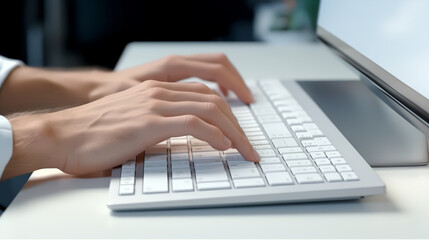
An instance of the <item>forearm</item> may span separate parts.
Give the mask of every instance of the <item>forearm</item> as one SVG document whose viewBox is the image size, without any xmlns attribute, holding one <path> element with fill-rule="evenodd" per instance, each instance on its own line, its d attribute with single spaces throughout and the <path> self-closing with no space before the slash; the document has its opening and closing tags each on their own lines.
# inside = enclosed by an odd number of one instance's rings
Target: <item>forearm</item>
<svg viewBox="0 0 429 240">
<path fill-rule="evenodd" d="M 103 82 L 99 80 L 108 77 L 108 72 L 94 70 L 78 71 L 61 71 L 47 70 L 23 66 L 16 69 L 11 73 L 0 90 L 0 114 L 4 115 L 16 112 L 29 111 L 51 108 L 80 105 L 89 102 L 91 99 L 90 94 Z"/>
<path fill-rule="evenodd" d="M 6 167 L 1 180 L 4 180 L 43 168 L 59 168 L 60 161 L 57 158 L 61 156 L 54 156 L 50 153 L 56 152 L 54 150 L 60 146 L 55 145 L 55 140 L 50 136 L 47 121 L 46 114 L 25 114 L 27 115 L 15 116 L 8 116 L 8 118 L 11 123 L 13 131 L 13 154 Z"/>
</svg>

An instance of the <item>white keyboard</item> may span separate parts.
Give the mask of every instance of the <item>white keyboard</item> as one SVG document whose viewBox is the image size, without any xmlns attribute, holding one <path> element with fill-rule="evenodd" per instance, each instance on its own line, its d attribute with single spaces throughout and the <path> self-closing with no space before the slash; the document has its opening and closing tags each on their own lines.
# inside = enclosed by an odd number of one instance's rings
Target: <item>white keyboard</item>
<svg viewBox="0 0 429 240">
<path fill-rule="evenodd" d="M 150 148 L 145 151 L 142 169 L 138 170 L 135 158 L 122 165 L 117 193 L 118 197 L 135 195 L 144 196 L 157 196 L 199 192 L 218 192 L 222 190 L 276 188 L 289 186 L 333 184 L 343 182 L 360 182 L 360 177 L 348 163 L 348 161 L 294 98 L 280 81 L 266 81 L 262 86 L 255 85 L 249 86 L 255 99 L 255 103 L 248 106 L 235 99 L 228 100 L 232 110 L 249 140 L 261 157 L 261 162 L 256 164 L 245 160 L 236 149 L 230 149 L 226 151 L 217 151 L 205 142 L 190 136 L 175 137 L 160 143 Z M 137 174 L 141 176 L 139 187 L 136 186 Z"/>
</svg>

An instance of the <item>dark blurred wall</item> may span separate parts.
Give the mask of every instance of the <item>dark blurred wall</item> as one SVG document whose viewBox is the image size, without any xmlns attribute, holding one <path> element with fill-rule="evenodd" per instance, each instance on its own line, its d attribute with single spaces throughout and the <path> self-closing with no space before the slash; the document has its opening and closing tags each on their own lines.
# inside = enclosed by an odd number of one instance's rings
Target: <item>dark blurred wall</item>
<svg viewBox="0 0 429 240">
<path fill-rule="evenodd" d="M 225 40 L 249 40 L 247 36 L 242 39 L 233 39 L 229 38 L 231 26 L 239 20 L 247 19 L 251 25 L 252 13 L 243 0 L 208 0 L 200 1 L 196 0 L 180 1 L 149 1 L 127 0 L 123 1 L 111 0 L 75 0 L 70 2 L 70 33 L 69 44 L 72 48 L 85 51 L 85 61 L 90 62 L 98 62 L 108 66 L 113 66 L 126 44 L 131 41 L 202 41 Z"/>
<path fill-rule="evenodd" d="M 15 0 L 13 1 L 3 1 L 0 7 L 0 18 L 2 25 L 0 40 L 0 54 L 14 58 L 18 58 L 36 66 L 70 66 L 95 65 L 113 68 L 126 44 L 133 41 L 249 41 L 253 40 L 252 26 L 253 14 L 252 6 L 247 5 L 246 0 L 160 0 Z"/>
<path fill-rule="evenodd" d="M 7 57 L 21 59 L 26 60 L 25 31 L 25 15 L 24 0 L 15 0 L 13 1 L 2 1 L 0 5 L 0 24 L 1 22 L 0 31 L 0 55 L 9 56 Z"/>
</svg>

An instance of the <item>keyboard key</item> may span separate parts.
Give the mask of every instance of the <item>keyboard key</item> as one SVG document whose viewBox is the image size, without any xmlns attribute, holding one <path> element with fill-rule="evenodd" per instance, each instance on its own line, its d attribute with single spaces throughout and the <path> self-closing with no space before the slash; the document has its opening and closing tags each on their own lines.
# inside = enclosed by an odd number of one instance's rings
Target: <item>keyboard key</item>
<svg viewBox="0 0 429 240">
<path fill-rule="evenodd" d="M 171 153 L 188 153 L 188 146 L 186 145 L 173 145 L 170 147 Z"/>
<path fill-rule="evenodd" d="M 334 151 L 336 150 L 334 146 L 330 145 L 326 146 L 320 146 L 312 147 L 308 147 L 305 149 L 309 152 L 313 152 L 326 151 Z"/>
<path fill-rule="evenodd" d="M 287 166 L 290 168 L 295 167 L 312 166 L 312 164 L 310 160 L 295 160 L 291 161 L 286 161 Z"/>
<path fill-rule="evenodd" d="M 309 116 L 299 116 L 301 117 L 297 117 L 297 121 L 298 120 L 303 123 L 309 123 L 313 121 Z"/>
<path fill-rule="evenodd" d="M 164 193 L 168 192 L 168 184 L 167 171 L 147 171 L 145 170 L 143 178 L 143 193 Z"/>
<path fill-rule="evenodd" d="M 294 125 L 292 126 L 291 127 L 292 131 L 296 133 L 297 132 L 302 132 L 307 130 L 301 125 Z"/>
<path fill-rule="evenodd" d="M 324 152 L 311 152 L 310 154 L 313 159 L 324 158 L 326 158 L 326 156 Z"/>
<path fill-rule="evenodd" d="M 196 179 L 197 183 L 210 182 L 217 182 L 228 181 L 228 177 L 224 169 L 216 168 L 212 169 L 208 169 L 202 170 L 195 169 Z"/>
<path fill-rule="evenodd" d="M 343 159 L 345 158 L 332 158 L 329 160 L 333 163 L 332 164 L 336 165 L 343 164 L 347 164 L 347 162 Z"/>
<path fill-rule="evenodd" d="M 230 161 L 229 163 L 228 161 L 228 166 L 230 169 L 237 168 L 253 168 L 255 167 L 255 163 L 247 161 Z"/>
<path fill-rule="evenodd" d="M 259 155 L 261 158 L 264 157 L 275 157 L 276 155 L 276 153 L 271 149 L 262 149 L 260 150 L 256 150 Z"/>
<path fill-rule="evenodd" d="M 236 188 L 241 188 L 256 187 L 260 187 L 265 186 L 265 184 L 262 178 L 249 178 L 245 179 L 236 179 L 233 181 Z"/>
<path fill-rule="evenodd" d="M 309 139 L 313 138 L 312 134 L 311 134 L 308 132 L 297 132 L 296 135 L 298 139 Z"/>
<path fill-rule="evenodd" d="M 290 153 L 288 154 L 284 154 L 282 155 L 284 159 L 284 160 L 288 161 L 289 160 L 293 160 L 308 159 L 307 155 L 304 153 Z"/>
<path fill-rule="evenodd" d="M 301 140 L 301 144 L 306 148 L 311 147 L 319 146 L 319 145 L 316 141 L 312 140 Z"/>
<path fill-rule="evenodd" d="M 214 159 L 220 159 L 220 156 L 218 151 L 212 151 L 210 152 L 195 152 L 192 154 L 194 162 L 199 160 Z"/>
<path fill-rule="evenodd" d="M 298 147 L 290 147 L 288 148 L 278 148 L 278 150 L 280 154 L 293 153 L 301 153 L 303 152 L 302 148 Z"/>
<path fill-rule="evenodd" d="M 324 175 L 327 181 L 330 182 L 338 182 L 343 181 L 343 180 L 339 173 L 333 172 L 328 172 L 330 173 L 325 173 Z"/>
<path fill-rule="evenodd" d="M 228 163 L 232 161 L 248 161 L 246 160 L 239 154 L 226 154 L 225 157 L 225 159 Z"/>
<path fill-rule="evenodd" d="M 291 172 L 295 175 L 299 174 L 312 173 L 317 173 L 317 171 L 315 167 L 311 166 L 306 166 L 304 167 L 293 167 L 291 168 Z"/>
<path fill-rule="evenodd" d="M 214 151 L 219 151 L 215 149 L 209 145 L 203 146 L 199 145 L 201 146 L 192 146 L 192 152 L 199 152 Z"/>
<path fill-rule="evenodd" d="M 223 181 L 221 182 L 197 182 L 197 186 L 198 190 L 214 190 L 227 189 L 231 188 L 230 183 L 227 181 Z"/>
<path fill-rule="evenodd" d="M 265 139 L 267 138 L 263 135 L 259 136 L 248 136 L 248 140 L 251 141 L 267 140 Z"/>
<path fill-rule="evenodd" d="M 312 174 L 299 174 L 295 176 L 296 179 L 299 184 L 320 183 L 322 183 L 324 182 L 322 178 L 319 174 L 315 173 L 310 173 Z"/>
<path fill-rule="evenodd" d="M 145 169 L 158 168 L 162 168 L 166 169 L 167 167 L 167 161 L 144 161 L 144 167 Z"/>
<path fill-rule="evenodd" d="M 337 151 L 334 151 L 330 152 L 326 152 L 326 156 L 329 158 L 336 158 L 341 157 L 341 154 Z"/>
<path fill-rule="evenodd" d="M 247 132 L 245 133 L 250 132 L 259 132 L 262 130 L 258 127 L 251 127 L 249 128 L 242 128 L 244 132 Z"/>
<path fill-rule="evenodd" d="M 188 168 L 188 169 L 190 168 L 189 161 L 187 160 L 183 160 L 181 161 L 175 161 L 171 162 L 171 166 L 173 170 L 177 168 Z"/>
<path fill-rule="evenodd" d="M 312 136 L 317 137 L 324 136 L 323 132 L 320 130 L 308 130 L 306 131 L 312 135 Z"/>
<path fill-rule="evenodd" d="M 262 160 L 258 163 L 263 164 L 278 163 L 282 162 L 281 161 L 278 157 L 265 157 L 260 159 Z"/>
<path fill-rule="evenodd" d="M 133 185 L 135 182 L 135 178 L 134 176 L 122 177 L 121 175 L 120 181 L 120 185 Z"/>
<path fill-rule="evenodd" d="M 166 162 L 167 158 L 167 155 L 165 154 L 151 154 L 145 153 L 145 157 L 144 161 L 161 161 L 165 160 Z"/>
<path fill-rule="evenodd" d="M 189 159 L 188 153 L 172 153 L 170 156 L 170 158 L 172 162 L 175 161 L 188 161 Z"/>
<path fill-rule="evenodd" d="M 175 168 L 173 169 L 172 170 L 172 178 L 174 179 L 178 179 L 191 178 L 190 168 Z"/>
<path fill-rule="evenodd" d="M 277 115 L 260 115 L 262 116 L 258 116 L 258 120 L 262 123 L 269 123 L 282 122 L 281 118 Z"/>
<path fill-rule="evenodd" d="M 222 161 L 217 161 L 219 162 L 200 162 L 194 163 L 194 167 L 195 171 L 205 171 L 212 170 L 214 171 L 216 169 L 220 171 L 224 171 L 224 166 Z"/>
<path fill-rule="evenodd" d="M 248 124 L 241 124 L 239 125 L 243 128 L 247 128 L 258 127 L 260 126 L 256 123 L 252 123 Z"/>
<path fill-rule="evenodd" d="M 358 176 L 353 172 L 344 172 L 340 173 L 344 180 L 347 181 L 355 181 L 359 180 Z"/>
<path fill-rule="evenodd" d="M 270 186 L 288 185 L 293 184 L 293 181 L 288 172 L 269 172 L 271 173 L 266 173 L 266 178 Z"/>
<path fill-rule="evenodd" d="M 285 147 L 298 147 L 298 143 L 292 138 L 282 138 L 280 139 L 273 139 L 272 141 L 274 145 L 276 148 Z"/>
<path fill-rule="evenodd" d="M 262 125 L 265 131 L 270 139 L 281 138 L 291 137 L 291 134 L 287 128 L 284 124 L 280 122 L 281 123 L 266 123 Z"/>
<path fill-rule="evenodd" d="M 134 193 L 134 184 L 130 184 L 132 185 L 120 185 L 119 188 L 119 195 L 133 195 Z"/>
<path fill-rule="evenodd" d="M 315 161 L 316 163 L 319 167 L 323 165 L 331 165 L 331 161 L 329 159 L 325 158 L 320 158 L 322 159 L 316 159 Z"/>
<path fill-rule="evenodd" d="M 172 182 L 172 188 L 173 192 L 182 192 L 193 191 L 193 183 L 192 179 L 188 178 L 189 179 L 173 179 Z"/>
<path fill-rule="evenodd" d="M 230 169 L 231 177 L 234 179 L 251 178 L 260 177 L 260 174 L 257 168 L 255 167 L 251 168 L 232 168 Z"/>
<path fill-rule="evenodd" d="M 134 160 L 129 160 L 123 164 L 122 165 L 122 169 L 126 168 L 130 168 L 135 169 L 136 161 Z"/>
<path fill-rule="evenodd" d="M 178 145 L 182 146 L 185 145 L 183 146 L 187 146 L 188 142 L 187 138 L 181 138 L 175 139 L 171 138 L 170 141 L 170 145 L 173 146 L 180 146 Z"/>
<path fill-rule="evenodd" d="M 332 145 L 330 141 L 325 137 L 315 137 L 313 140 L 319 145 L 317 146 Z"/>
<path fill-rule="evenodd" d="M 323 173 L 333 172 L 337 172 L 335 167 L 331 165 L 323 165 L 319 167 L 320 171 Z"/>
<path fill-rule="evenodd" d="M 122 167 L 121 172 L 121 178 L 124 177 L 134 177 L 135 175 L 135 168 L 126 168 Z"/>
<path fill-rule="evenodd" d="M 272 149 L 271 145 L 257 145 L 252 147 L 256 150 L 271 149 Z"/>
<path fill-rule="evenodd" d="M 286 119 L 287 124 L 290 125 L 298 125 L 302 124 L 302 121 L 300 119 L 294 118 L 290 118 L 292 119 Z"/>
<path fill-rule="evenodd" d="M 250 141 L 251 145 L 255 146 L 256 145 L 267 145 L 269 144 L 268 140 L 267 140 L 263 139 L 265 140 L 260 140 Z"/>
<path fill-rule="evenodd" d="M 337 165 L 335 166 L 338 172 L 345 172 L 352 171 L 351 167 L 348 165 Z"/>
<path fill-rule="evenodd" d="M 264 173 L 275 172 L 285 172 L 286 170 L 286 169 L 283 164 L 260 164 L 261 168 Z"/>
<path fill-rule="evenodd" d="M 304 123 L 303 126 L 306 130 L 319 130 L 318 126 L 314 123 Z"/>
<path fill-rule="evenodd" d="M 264 133 L 261 131 L 254 131 L 250 132 L 247 132 L 245 133 L 247 137 L 254 136 L 264 136 Z"/>
</svg>

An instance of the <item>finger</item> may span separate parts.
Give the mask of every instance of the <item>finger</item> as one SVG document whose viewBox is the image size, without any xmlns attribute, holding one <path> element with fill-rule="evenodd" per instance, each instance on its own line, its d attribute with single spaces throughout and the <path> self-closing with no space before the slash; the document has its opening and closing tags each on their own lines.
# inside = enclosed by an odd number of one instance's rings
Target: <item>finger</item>
<svg viewBox="0 0 429 240">
<path fill-rule="evenodd" d="M 246 159 L 252 161 L 258 161 L 257 155 L 254 150 L 247 138 L 242 132 L 240 128 L 238 127 L 232 122 L 230 117 L 225 115 L 219 108 L 217 105 L 209 102 L 200 103 L 194 102 L 165 102 L 165 104 L 160 104 L 156 111 L 163 116 L 169 117 L 181 115 L 193 115 L 201 119 L 210 124 L 215 126 L 223 132 L 223 134 L 229 138 L 237 149 L 243 156 Z"/>
<path fill-rule="evenodd" d="M 171 90 L 187 92 L 192 92 L 208 94 L 213 94 L 213 91 L 206 85 L 202 83 L 179 82 L 165 82 L 152 80 L 148 80 L 142 83 L 141 82 L 141 87 L 148 90 L 152 89 L 157 87 L 166 89 Z"/>
<path fill-rule="evenodd" d="M 179 65 L 180 65 L 179 69 L 175 71 L 183 72 L 180 74 L 185 74 L 190 77 L 193 76 L 206 80 L 216 82 L 227 89 L 234 91 L 241 100 L 246 103 L 250 103 L 254 100 L 249 90 L 242 79 L 233 74 L 233 72 L 229 71 L 228 68 L 221 64 L 217 63 L 210 63 L 198 61 L 184 59 Z"/>
<path fill-rule="evenodd" d="M 221 85 L 218 84 L 218 86 L 220 90 L 224 96 L 228 96 L 228 90 Z"/>
<path fill-rule="evenodd" d="M 229 70 L 233 72 L 244 82 L 243 78 L 241 76 L 238 71 L 225 54 L 221 53 L 205 53 L 203 54 L 198 54 L 183 56 L 186 59 L 197 61 L 201 61 L 211 63 L 219 63 L 225 65 Z"/>
<path fill-rule="evenodd" d="M 232 146 L 231 141 L 227 136 L 225 136 L 221 130 L 215 126 L 212 125 L 193 115 L 182 115 L 180 116 L 166 117 L 162 119 L 161 124 L 163 131 L 159 135 L 161 139 L 167 139 L 171 137 L 174 137 L 186 135 L 191 135 L 206 142 L 216 149 L 220 150 L 224 150 L 228 149 Z"/>
<path fill-rule="evenodd" d="M 240 74 L 236 68 L 231 62 L 225 54 L 221 53 L 208 53 L 204 54 L 197 54 L 185 56 L 182 56 L 186 59 L 196 61 L 200 61 L 210 63 L 216 63 L 224 65 L 227 69 L 231 71 L 243 85 L 245 85 L 244 81 Z M 227 92 L 226 94 L 221 90 L 225 96 L 227 96 Z M 253 97 L 252 100 L 253 102 Z"/>
<path fill-rule="evenodd" d="M 233 113 L 230 107 L 219 95 L 215 94 L 205 94 L 190 92 L 183 92 L 177 91 L 165 90 L 157 99 L 165 101 L 174 102 L 184 102 L 207 103 L 211 103 L 217 105 L 222 112 L 235 126 L 239 130 L 241 134 L 245 134 L 238 122 L 238 120 Z"/>
</svg>

